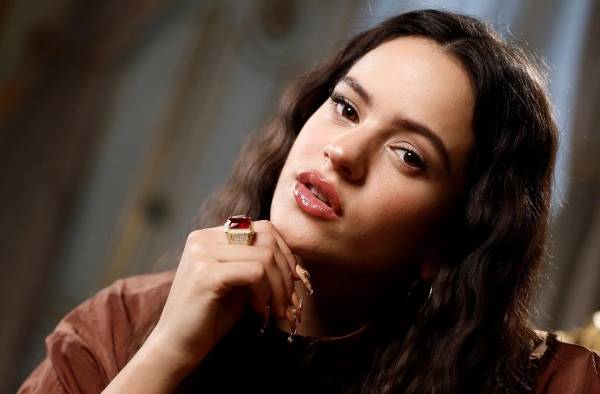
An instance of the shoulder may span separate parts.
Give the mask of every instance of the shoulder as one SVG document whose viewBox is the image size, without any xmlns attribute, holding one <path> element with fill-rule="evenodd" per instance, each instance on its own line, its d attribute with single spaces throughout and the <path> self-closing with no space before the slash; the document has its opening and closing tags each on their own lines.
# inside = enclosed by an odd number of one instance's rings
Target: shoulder
<svg viewBox="0 0 600 394">
<path fill-rule="evenodd" d="M 123 348 L 127 342 L 131 341 L 131 336 L 148 328 L 159 317 L 169 292 L 174 275 L 172 271 L 140 275 L 119 279 L 79 305 L 67 314 L 59 323 L 51 335 L 47 338 L 46 343 L 50 346 L 52 339 L 56 339 L 73 334 L 84 336 L 92 342 L 97 343 L 110 340 L 112 345 L 119 349 Z"/>
<path fill-rule="evenodd" d="M 140 275 L 119 279 L 103 289 L 73 309 L 61 320 L 52 334 L 82 334 L 82 328 L 88 327 L 93 330 L 94 336 L 107 332 L 135 332 L 141 330 L 157 318 L 167 298 L 174 275 L 172 271 Z M 120 339 L 114 335 L 112 339 Z"/>
<path fill-rule="evenodd" d="M 534 394 L 542 393 L 546 394 L 571 393 L 600 393 L 600 353 L 579 345 L 563 342 L 555 333 L 538 331 L 538 335 L 543 340 L 532 355 L 536 367 L 534 375 Z"/>
<path fill-rule="evenodd" d="M 133 276 L 117 280 L 80 304 L 68 313 L 46 338 L 46 358 L 22 386 L 22 392 L 38 392 L 26 389 L 30 387 L 50 387 L 44 385 L 51 384 L 63 387 L 66 392 L 93 392 L 101 389 L 110 381 L 135 353 L 159 317 L 169 292 L 175 271 Z"/>
<path fill-rule="evenodd" d="M 125 312 L 125 310 L 121 311 L 118 308 L 124 308 L 130 311 L 138 311 L 154 310 L 164 302 L 169 292 L 175 273 L 173 270 L 159 273 L 138 275 L 119 279 L 114 282 L 100 291 L 94 296 L 87 300 L 65 317 L 68 318 L 72 314 L 101 312 L 105 310 L 112 312 Z"/>
</svg>

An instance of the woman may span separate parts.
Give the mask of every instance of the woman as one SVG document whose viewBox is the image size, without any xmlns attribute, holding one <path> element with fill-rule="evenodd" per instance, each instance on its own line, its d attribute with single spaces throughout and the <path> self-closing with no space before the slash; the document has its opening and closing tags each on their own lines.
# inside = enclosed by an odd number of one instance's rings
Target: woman
<svg viewBox="0 0 600 394">
<path fill-rule="evenodd" d="M 203 221 L 188 238 L 176 271 L 130 278 L 115 283 L 70 313 L 47 339 L 48 356 L 21 388 L 22 392 L 125 392 L 217 391 L 340 392 L 464 393 L 469 392 L 592 392 L 600 389 L 597 355 L 584 348 L 561 343 L 553 336 L 532 330 L 527 311 L 546 236 L 557 130 L 541 74 L 520 49 L 508 45 L 488 26 L 470 17 L 434 10 L 421 10 L 398 15 L 355 37 L 329 61 L 304 75 L 288 90 L 272 123 L 244 147 L 231 179 L 202 209 Z M 222 233 L 225 219 L 230 232 L 246 232 L 245 244 L 236 244 Z"/>
</svg>

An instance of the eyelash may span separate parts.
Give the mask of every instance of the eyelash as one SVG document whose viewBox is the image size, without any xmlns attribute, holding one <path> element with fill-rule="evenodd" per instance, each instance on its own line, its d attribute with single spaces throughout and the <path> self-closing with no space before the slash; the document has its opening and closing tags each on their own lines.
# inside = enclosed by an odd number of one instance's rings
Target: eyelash
<svg viewBox="0 0 600 394">
<path fill-rule="evenodd" d="M 338 111 L 338 105 L 342 105 L 351 108 L 358 118 L 358 112 L 355 107 L 351 104 L 349 100 L 345 98 L 342 94 L 335 92 L 331 92 L 330 97 L 331 101 L 334 112 L 339 116 L 340 116 L 346 120 L 357 123 L 358 119 L 354 120 L 348 118 L 342 115 L 341 111 Z"/>
<path fill-rule="evenodd" d="M 401 158 L 400 159 L 405 163 L 411 167 L 415 168 L 426 169 L 428 168 L 427 164 L 423 158 L 419 153 L 414 150 L 407 147 L 397 147 L 395 148 L 391 148 L 394 150 L 398 150 L 405 151 L 412 154 L 416 156 L 416 157 L 420 163 L 420 165 L 416 166 L 411 165 L 407 163 Z"/>
<path fill-rule="evenodd" d="M 331 102 L 333 111 L 342 118 L 347 121 L 356 122 L 359 120 L 357 119 L 355 120 L 349 119 L 343 115 L 341 111 L 338 111 L 338 105 L 343 105 L 349 107 L 356 115 L 358 118 L 358 112 L 354 106 L 341 94 L 333 91 L 330 95 Z M 394 150 L 401 150 L 414 155 L 419 161 L 421 165 L 417 166 L 411 165 L 405 162 L 402 158 L 397 155 L 405 164 L 413 168 L 427 169 L 428 165 L 420 153 L 408 147 L 404 146 L 402 147 L 391 148 Z"/>
</svg>

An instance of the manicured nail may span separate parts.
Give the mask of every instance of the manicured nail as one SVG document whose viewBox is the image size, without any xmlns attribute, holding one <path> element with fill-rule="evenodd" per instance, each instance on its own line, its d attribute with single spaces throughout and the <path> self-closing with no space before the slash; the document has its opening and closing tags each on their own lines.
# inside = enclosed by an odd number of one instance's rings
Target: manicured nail
<svg viewBox="0 0 600 394">
<path fill-rule="evenodd" d="M 296 335 L 298 322 L 297 313 L 296 307 L 290 306 L 288 308 L 288 323 L 290 324 L 290 328 L 291 332 L 287 339 L 288 343 L 292 343 L 293 341 L 293 336 Z"/>
<path fill-rule="evenodd" d="M 310 275 L 309 273 L 305 268 L 303 272 L 305 277 L 309 280 L 310 280 Z"/>
<path fill-rule="evenodd" d="M 299 299 L 295 291 L 296 290 L 292 291 L 291 299 L 291 303 L 297 308 L 299 307 Z"/>
<path fill-rule="evenodd" d="M 307 295 L 311 295 L 315 292 L 314 291 L 311 284 L 309 280 L 310 276 L 310 275 L 306 269 L 299 265 L 297 265 L 296 268 L 297 272 L 300 277 L 306 288 L 306 293 Z"/>
<path fill-rule="evenodd" d="M 290 272 L 295 280 L 301 279 L 300 278 L 300 276 L 298 274 L 296 269 L 295 269 Z M 299 262 L 300 258 L 295 254 L 293 254 L 294 260 L 294 268 L 296 268 L 299 264 Z"/>
<path fill-rule="evenodd" d="M 299 298 L 294 291 L 292 294 L 292 300 L 293 306 L 295 309 L 296 316 L 299 324 L 301 322 L 302 306 L 302 298 Z"/>
</svg>

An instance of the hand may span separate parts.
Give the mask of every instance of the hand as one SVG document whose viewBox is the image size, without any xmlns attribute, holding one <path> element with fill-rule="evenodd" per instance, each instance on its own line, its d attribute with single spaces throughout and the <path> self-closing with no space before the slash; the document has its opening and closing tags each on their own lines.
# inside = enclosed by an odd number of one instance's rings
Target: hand
<svg viewBox="0 0 600 394">
<path fill-rule="evenodd" d="M 151 335 L 154 340 L 171 349 L 180 361 L 192 369 L 212 349 L 233 326 L 240 316 L 245 305 L 250 302 L 254 310 L 262 315 L 267 305 L 271 305 L 271 311 L 278 317 L 292 322 L 295 311 L 297 320 L 301 320 L 301 311 L 293 282 L 300 278 L 296 270 L 297 259 L 270 221 L 263 220 L 252 223 L 256 234 L 253 245 L 228 245 L 222 226 L 193 231 L 188 237 L 171 289 L 159 320 Z"/>
</svg>

